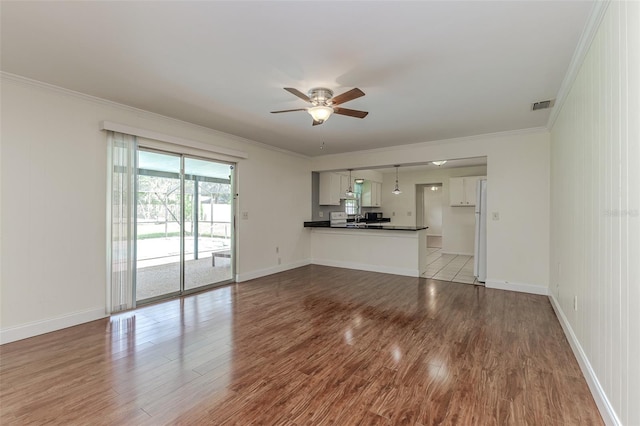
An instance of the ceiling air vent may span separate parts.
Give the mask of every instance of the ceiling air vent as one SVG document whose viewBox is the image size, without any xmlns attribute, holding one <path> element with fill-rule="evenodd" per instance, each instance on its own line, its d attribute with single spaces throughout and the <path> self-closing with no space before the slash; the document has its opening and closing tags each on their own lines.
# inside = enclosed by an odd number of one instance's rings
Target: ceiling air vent
<svg viewBox="0 0 640 426">
<path fill-rule="evenodd" d="M 531 108 L 532 112 L 533 111 L 544 109 L 552 108 L 555 102 L 555 99 L 551 99 L 553 100 L 548 100 L 536 102 L 532 103 Z"/>
</svg>

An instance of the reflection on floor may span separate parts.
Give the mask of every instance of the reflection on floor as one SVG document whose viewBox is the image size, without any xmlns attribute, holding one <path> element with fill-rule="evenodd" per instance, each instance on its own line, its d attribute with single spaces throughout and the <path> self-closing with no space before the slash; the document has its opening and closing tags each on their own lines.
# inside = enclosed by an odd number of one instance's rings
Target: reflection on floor
<svg viewBox="0 0 640 426">
<path fill-rule="evenodd" d="M 473 256 L 449 254 L 443 254 L 441 248 L 431 247 L 427 249 L 427 267 L 426 272 L 422 275 L 426 278 L 470 284 L 483 285 L 477 281 L 473 274 Z"/>
<path fill-rule="evenodd" d="M 169 263 L 151 266 L 143 267 L 138 266 L 136 281 L 136 299 L 138 301 L 179 291 L 179 280 L 180 268 L 178 262 Z M 216 266 L 212 267 L 212 261 L 211 254 L 208 253 L 200 259 L 196 260 L 189 260 L 185 262 L 185 289 L 188 290 L 222 281 L 230 280 L 232 276 L 229 258 L 216 258 L 215 262 Z"/>
</svg>

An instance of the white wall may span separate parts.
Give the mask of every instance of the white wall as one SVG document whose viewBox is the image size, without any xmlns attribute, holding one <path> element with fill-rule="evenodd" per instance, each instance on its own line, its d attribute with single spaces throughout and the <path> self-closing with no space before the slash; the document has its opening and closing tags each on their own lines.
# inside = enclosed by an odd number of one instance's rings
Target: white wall
<svg viewBox="0 0 640 426">
<path fill-rule="evenodd" d="M 206 143 L 248 152 L 249 158 L 238 163 L 239 211 L 247 211 L 250 219 L 238 221 L 238 279 L 242 280 L 307 263 L 310 256 L 309 234 L 301 225 L 311 214 L 310 202 L 303 196 L 309 193 L 311 177 L 310 161 L 304 157 L 268 149 L 261 145 L 186 123 L 9 76 L 2 75 L 1 117 L 2 121 L 1 194 L 2 215 L 0 225 L 1 244 L 0 301 L 0 341 L 5 342 L 105 316 L 106 297 L 106 134 L 98 129 L 100 122 L 106 120 Z"/>
<path fill-rule="evenodd" d="M 445 200 L 444 200 L 442 187 L 436 187 L 438 190 L 432 190 L 428 187 L 423 187 L 423 199 L 424 203 L 423 207 L 424 211 L 424 218 L 423 222 L 425 226 L 428 226 L 427 235 L 442 236 L 443 210 Z"/>
<path fill-rule="evenodd" d="M 316 157 L 312 161 L 314 170 L 330 170 L 360 167 L 388 166 L 396 164 L 409 164 L 434 160 L 487 156 L 488 196 L 488 211 L 500 213 L 500 221 L 489 221 L 487 229 L 488 249 L 488 275 L 487 286 L 544 294 L 548 293 L 549 262 L 549 132 L 540 129 L 534 130 L 482 136 L 410 145 L 393 148 L 364 151 L 354 153 Z M 388 207 L 382 199 L 385 212 Z M 383 187 L 383 194 L 389 188 Z"/>
<path fill-rule="evenodd" d="M 610 424 L 640 425 L 640 205 L 640 2 L 611 2 L 574 83 L 552 129 L 551 142 L 551 291 L 555 306 L 606 421 Z M 577 310 L 573 310 L 574 297 L 577 297 Z"/>
<path fill-rule="evenodd" d="M 470 255 L 474 254 L 475 224 L 474 207 L 451 207 L 449 201 L 449 177 L 484 176 L 487 171 L 487 166 L 477 166 L 475 167 L 446 168 L 424 171 L 403 172 L 401 167 L 399 173 L 399 184 L 403 192 L 398 195 L 391 194 L 395 184 L 395 173 L 385 174 L 382 189 L 382 205 L 384 216 L 392 219 L 391 225 L 402 225 L 415 226 L 417 222 L 417 216 L 421 214 L 416 203 L 416 186 L 429 183 L 443 183 L 440 189 L 442 202 L 442 251 L 446 253 Z"/>
</svg>

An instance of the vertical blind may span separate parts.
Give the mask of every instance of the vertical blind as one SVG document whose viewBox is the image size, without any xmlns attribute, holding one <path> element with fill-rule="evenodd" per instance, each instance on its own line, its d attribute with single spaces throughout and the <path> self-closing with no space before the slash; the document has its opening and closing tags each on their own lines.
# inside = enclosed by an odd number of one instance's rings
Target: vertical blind
<svg viewBox="0 0 640 426">
<path fill-rule="evenodd" d="M 135 308 L 135 234 L 134 230 L 135 218 L 135 179 L 137 142 L 135 136 L 109 131 L 108 136 L 108 234 L 107 294 L 108 308 L 109 313 Z"/>
</svg>

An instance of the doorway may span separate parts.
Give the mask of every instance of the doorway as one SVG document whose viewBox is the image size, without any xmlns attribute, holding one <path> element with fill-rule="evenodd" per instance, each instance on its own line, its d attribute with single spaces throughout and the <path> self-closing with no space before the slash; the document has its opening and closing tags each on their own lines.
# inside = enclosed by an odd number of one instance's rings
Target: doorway
<svg viewBox="0 0 640 426">
<path fill-rule="evenodd" d="M 233 281 L 234 272 L 233 243 L 233 185 L 234 165 L 226 163 L 179 154 L 139 148 L 137 153 L 136 200 L 136 301 L 144 303 L 191 292 Z"/>
<path fill-rule="evenodd" d="M 442 248 L 442 223 L 443 207 L 442 182 L 434 182 L 436 183 L 420 184 L 416 185 L 416 218 L 417 226 L 424 226 L 428 227 L 427 232 L 427 247 L 432 248 Z"/>
<path fill-rule="evenodd" d="M 427 247 L 438 248 L 442 248 L 442 232 L 443 206 L 442 183 L 439 182 L 423 186 L 423 199 L 424 205 L 423 210 L 425 226 L 428 226 L 427 235 Z"/>
</svg>

